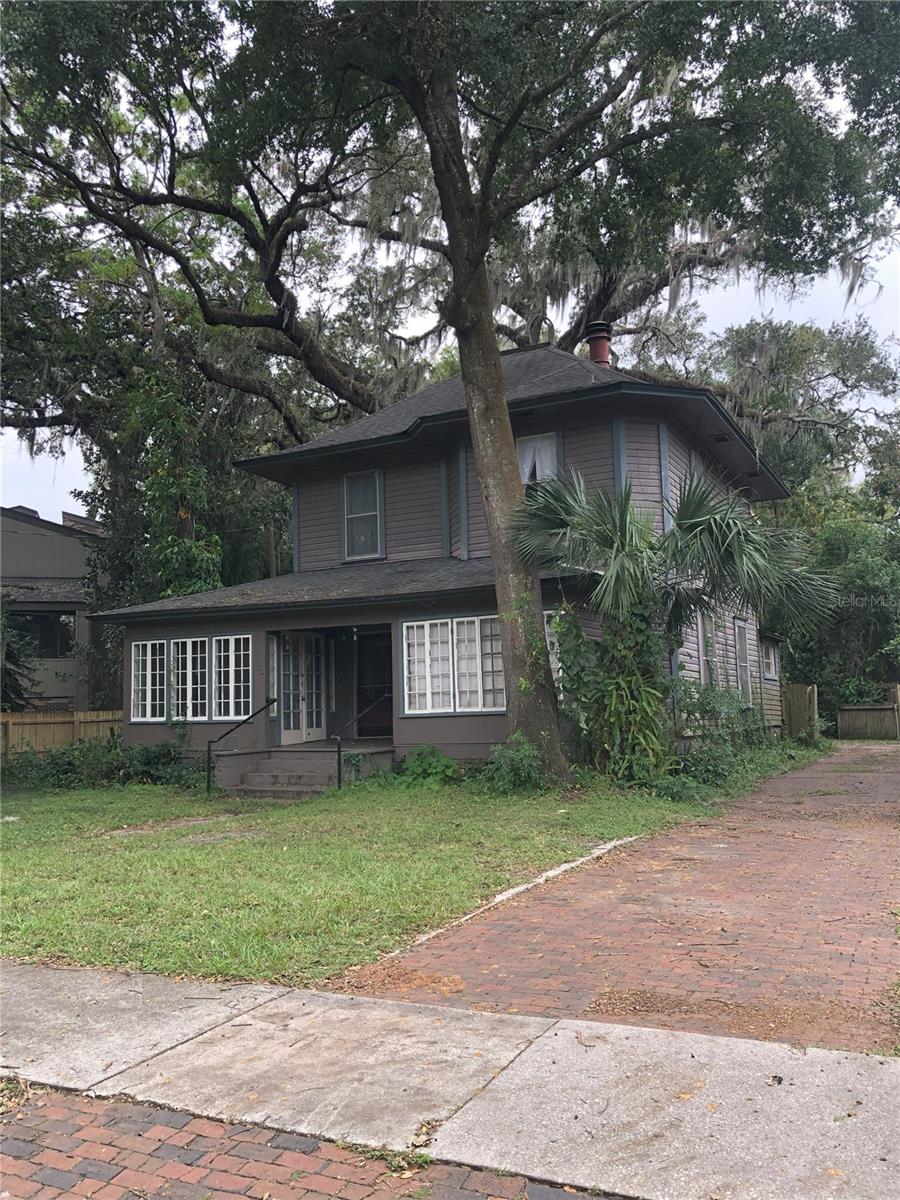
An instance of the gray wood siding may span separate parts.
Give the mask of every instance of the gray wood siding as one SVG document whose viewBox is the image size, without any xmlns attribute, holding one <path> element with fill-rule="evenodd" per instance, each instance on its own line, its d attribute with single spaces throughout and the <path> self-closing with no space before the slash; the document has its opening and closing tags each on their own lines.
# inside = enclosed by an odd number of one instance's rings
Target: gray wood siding
<svg viewBox="0 0 900 1200">
<path fill-rule="evenodd" d="M 390 560 L 424 559 L 443 556 L 442 510 L 440 468 L 438 460 L 404 467 L 387 467 L 384 472 L 384 490 L 386 557 Z"/>
<path fill-rule="evenodd" d="M 596 421 L 587 416 L 567 424 L 564 429 L 564 465 L 566 470 L 580 474 L 590 487 L 612 490 L 614 483 L 612 440 L 612 426 L 610 421 Z"/>
<path fill-rule="evenodd" d="M 458 453 L 452 453 L 448 463 L 448 494 L 450 525 L 450 538 L 451 556 L 459 557 L 462 549 L 461 536 L 461 519 L 459 497 L 459 458 Z"/>
<path fill-rule="evenodd" d="M 652 512 L 655 528 L 662 529 L 662 483 L 660 471 L 659 422 L 630 422 L 626 422 L 626 458 L 628 474 L 631 481 L 633 503 L 638 509 Z"/>
<path fill-rule="evenodd" d="M 668 431 L 668 448 L 670 483 L 670 493 L 673 504 L 677 504 L 681 490 L 690 473 L 690 446 L 680 431 L 670 423 Z"/>
<path fill-rule="evenodd" d="M 339 477 L 329 477 L 300 482 L 299 513 L 300 528 L 299 549 L 299 564 L 302 571 L 339 565 L 341 561 L 341 506 L 340 491 L 341 481 Z"/>
<path fill-rule="evenodd" d="M 468 520 L 468 535 L 469 557 L 473 558 L 489 556 L 490 552 L 481 485 L 475 466 L 473 450 L 470 446 L 466 449 Z"/>
</svg>

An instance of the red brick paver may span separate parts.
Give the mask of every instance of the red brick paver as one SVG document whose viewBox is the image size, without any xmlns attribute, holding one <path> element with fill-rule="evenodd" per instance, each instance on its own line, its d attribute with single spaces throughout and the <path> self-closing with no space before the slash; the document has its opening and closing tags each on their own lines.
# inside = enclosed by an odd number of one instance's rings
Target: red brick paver
<svg viewBox="0 0 900 1200">
<path fill-rule="evenodd" d="M 0 1118 L 0 1195 L 38 1200 L 48 1197 L 92 1197 L 96 1200 L 129 1200 L 141 1196 L 167 1197 L 171 1200 L 234 1200 L 239 1195 L 261 1200 L 379 1200 L 413 1195 L 418 1200 L 517 1200 L 580 1200 L 584 1193 L 536 1184 L 520 1177 L 439 1164 L 416 1166 L 415 1162 L 377 1158 L 354 1148 L 266 1128 L 205 1121 L 147 1104 L 92 1099 L 80 1095 L 41 1090 L 28 1094 L 18 1108 Z M 98 1159 L 95 1134 L 101 1128 L 108 1134 L 113 1157 Z M 130 1148 L 136 1136 L 145 1140 L 145 1152 L 137 1154 Z M 62 1138 L 67 1143 L 64 1153 L 51 1148 Z M 218 1168 L 224 1159 L 229 1168 Z"/>
<path fill-rule="evenodd" d="M 891 911 L 899 896 L 897 869 L 900 858 L 900 747 L 850 746 L 802 770 L 772 780 L 717 819 L 683 826 L 624 849 L 524 895 L 403 954 L 350 973 L 336 985 L 350 991 L 496 1011 L 583 1018 L 850 1049 L 888 1048 L 892 1043 L 890 988 L 900 972 L 900 952 Z"/>
</svg>

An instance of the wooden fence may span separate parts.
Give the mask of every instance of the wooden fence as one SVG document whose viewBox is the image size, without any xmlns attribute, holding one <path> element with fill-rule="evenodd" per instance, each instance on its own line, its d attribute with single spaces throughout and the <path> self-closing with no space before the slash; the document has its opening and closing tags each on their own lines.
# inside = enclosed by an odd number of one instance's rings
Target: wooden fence
<svg viewBox="0 0 900 1200">
<path fill-rule="evenodd" d="M 840 705 L 837 709 L 837 734 L 840 739 L 900 740 L 900 684 L 891 684 L 888 689 L 888 702 L 883 704 Z"/>
<path fill-rule="evenodd" d="M 0 719 L 2 754 L 14 753 L 30 747 L 39 752 L 66 745 L 82 738 L 103 739 L 122 730 L 122 720 L 123 714 L 121 710 L 96 710 L 88 711 L 3 713 Z"/>
<path fill-rule="evenodd" d="M 806 734 L 815 736 L 819 734 L 817 691 L 816 684 L 788 684 L 783 687 L 783 704 L 786 733 L 790 737 L 796 737 Z"/>
</svg>

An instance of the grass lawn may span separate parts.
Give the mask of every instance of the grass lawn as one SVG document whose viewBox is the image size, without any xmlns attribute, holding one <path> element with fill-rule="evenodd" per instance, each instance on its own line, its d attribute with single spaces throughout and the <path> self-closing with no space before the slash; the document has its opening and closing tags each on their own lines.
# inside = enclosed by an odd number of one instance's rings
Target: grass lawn
<svg viewBox="0 0 900 1200">
<path fill-rule="evenodd" d="M 388 784 L 361 784 L 291 806 L 215 797 L 151 785 L 52 792 L 11 792 L 4 803 L 3 953 L 10 955 L 85 964 L 125 966 L 166 973 L 308 984 L 395 947 L 474 908 L 497 891 L 619 836 L 648 833 L 676 821 L 711 812 L 709 807 L 596 788 L 568 795 L 484 796 L 462 788 L 411 788 Z"/>
</svg>

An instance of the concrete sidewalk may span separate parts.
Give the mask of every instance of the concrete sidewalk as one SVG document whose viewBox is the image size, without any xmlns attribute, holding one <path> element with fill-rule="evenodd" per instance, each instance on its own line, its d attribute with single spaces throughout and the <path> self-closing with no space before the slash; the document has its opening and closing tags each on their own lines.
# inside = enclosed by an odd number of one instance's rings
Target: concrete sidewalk
<svg viewBox="0 0 900 1200">
<path fill-rule="evenodd" d="M 900 1188 L 900 1061 L 835 1051 L 797 1051 L 788 1045 L 578 1021 L 488 1014 L 449 1008 L 262 986 L 185 982 L 159 977 L 6 963 L 3 968 L 3 1067 L 32 1081 L 152 1102 L 204 1116 L 267 1125 L 290 1132 L 400 1150 L 419 1143 L 435 1158 L 650 1200 L 820 1200 L 883 1200 Z"/>
</svg>

